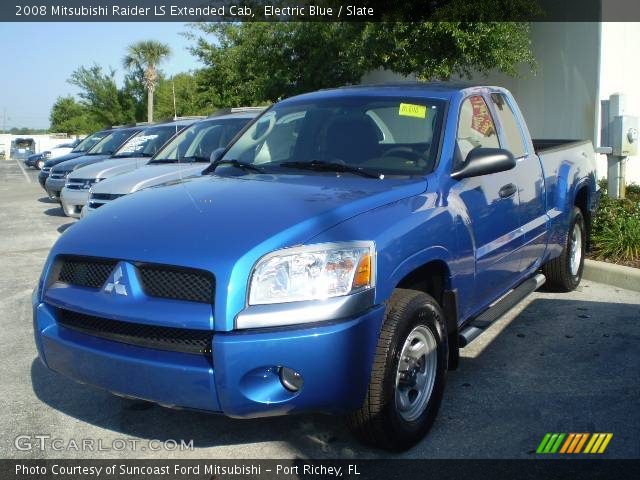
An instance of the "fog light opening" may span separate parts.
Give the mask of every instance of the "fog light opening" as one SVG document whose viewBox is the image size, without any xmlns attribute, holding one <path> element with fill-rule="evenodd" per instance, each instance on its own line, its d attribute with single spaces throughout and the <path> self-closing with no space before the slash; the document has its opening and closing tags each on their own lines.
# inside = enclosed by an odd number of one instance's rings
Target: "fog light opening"
<svg viewBox="0 0 640 480">
<path fill-rule="evenodd" d="M 292 369 L 287 367 L 279 367 L 279 374 L 280 380 L 283 386 L 288 390 L 292 392 L 296 392 L 300 390 L 303 385 L 303 381 L 302 377 L 299 373 Z"/>
</svg>

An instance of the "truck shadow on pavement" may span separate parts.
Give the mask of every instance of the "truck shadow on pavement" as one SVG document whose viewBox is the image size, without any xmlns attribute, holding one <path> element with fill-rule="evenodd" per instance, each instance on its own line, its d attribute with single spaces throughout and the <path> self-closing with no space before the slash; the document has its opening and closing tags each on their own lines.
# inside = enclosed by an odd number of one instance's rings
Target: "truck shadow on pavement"
<svg viewBox="0 0 640 480">
<path fill-rule="evenodd" d="M 640 410 L 636 407 L 640 394 L 640 305 L 566 300 L 545 294 L 530 302 L 518 316 L 504 318 L 463 351 L 459 369 L 450 373 L 440 413 L 429 435 L 418 445 L 401 456 L 417 458 L 532 458 L 544 432 L 614 432 L 614 438 L 606 457 L 640 457 Z M 146 439 L 192 440 L 195 448 L 252 444 L 266 442 L 286 442 L 295 453 L 316 458 L 335 458 L 395 456 L 361 446 L 350 434 L 339 417 L 308 415 L 247 420 L 235 420 L 218 415 L 168 409 L 158 406 L 121 399 L 97 388 L 79 384 L 47 369 L 36 358 L 31 367 L 32 386 L 37 397 L 48 406 L 81 421 L 73 437 L 106 437 L 95 426 L 124 435 Z M 260 456 L 261 447 L 255 447 L 246 457 Z M 286 448 L 282 456 L 293 455 Z"/>
<path fill-rule="evenodd" d="M 58 203 L 58 206 L 53 208 L 48 209 L 43 212 L 46 215 L 50 216 L 65 217 L 66 215 L 65 216 L 62 206 L 61 207 Z"/>
</svg>

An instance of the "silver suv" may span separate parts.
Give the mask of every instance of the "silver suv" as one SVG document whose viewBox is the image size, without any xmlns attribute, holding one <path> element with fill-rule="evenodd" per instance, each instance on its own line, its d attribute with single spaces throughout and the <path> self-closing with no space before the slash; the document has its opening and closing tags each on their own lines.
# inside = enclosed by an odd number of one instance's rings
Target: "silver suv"
<svg viewBox="0 0 640 480">
<path fill-rule="evenodd" d="M 120 197 L 142 189 L 199 175 L 208 167 L 211 155 L 215 150 L 225 147 L 251 120 L 264 110 L 264 108 L 236 108 L 229 113 L 215 116 L 198 122 L 183 131 L 167 144 L 145 165 L 133 171 L 97 183 L 91 187 L 89 201 L 82 211 L 81 216 L 86 216 L 106 204 Z"/>
</svg>

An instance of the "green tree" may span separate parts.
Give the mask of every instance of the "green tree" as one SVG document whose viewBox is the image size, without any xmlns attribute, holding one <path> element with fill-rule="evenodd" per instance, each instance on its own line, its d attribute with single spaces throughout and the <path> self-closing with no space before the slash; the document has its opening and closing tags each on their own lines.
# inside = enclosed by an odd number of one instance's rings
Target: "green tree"
<svg viewBox="0 0 640 480">
<path fill-rule="evenodd" d="M 205 115 L 211 113 L 214 109 L 202 101 L 203 96 L 199 94 L 196 73 L 185 72 L 177 74 L 170 78 L 161 77 L 159 81 L 155 94 L 155 114 L 157 118 L 162 119 L 172 118 L 175 115 L 182 116 Z M 175 90 L 175 112 L 173 96 Z"/>
<path fill-rule="evenodd" d="M 447 80 L 454 76 L 469 77 L 474 73 L 486 73 L 495 69 L 510 75 L 516 75 L 518 66 L 524 63 L 534 69 L 535 64 L 531 48 L 529 24 L 512 22 L 438 22 L 390 23 L 380 22 L 366 25 L 355 49 L 359 51 L 360 61 L 367 69 L 384 68 L 405 75 L 414 75 L 421 80 Z"/>
<path fill-rule="evenodd" d="M 77 86 L 80 90 L 78 95 L 93 120 L 103 126 L 135 122 L 135 116 L 134 103 L 130 95 L 118 89 L 115 80 L 115 70 L 105 73 L 99 65 L 95 64 L 89 67 L 80 67 L 73 72 L 69 80 L 71 84 Z"/>
<path fill-rule="evenodd" d="M 280 98 L 320 88 L 357 82 L 364 72 L 363 66 L 356 62 L 350 46 L 362 28 L 353 24 L 329 22 L 325 23 L 317 22 L 302 23 L 290 22 L 250 22 L 241 24 L 223 23 L 199 24 L 192 37 L 195 41 L 192 51 L 206 66 L 198 77 L 202 94 L 206 94 L 219 106 L 236 106 L 275 101 Z M 214 37 L 213 43 L 208 40 L 209 34 Z"/>
<path fill-rule="evenodd" d="M 487 72 L 495 69 L 513 75 L 521 63 L 533 65 L 528 24 L 520 22 L 443 22 L 413 23 L 387 22 L 374 23 L 328 22 L 265 22 L 197 24 L 188 34 L 194 43 L 191 50 L 206 66 L 198 77 L 201 92 L 221 106 L 232 106 L 273 101 L 299 93 L 349 84 L 359 83 L 364 73 L 379 68 L 386 69 L 406 75 L 414 75 L 421 80 L 446 79 L 459 75 L 468 76 L 474 72 Z M 445 15 L 452 16 L 448 9 Z"/>
<path fill-rule="evenodd" d="M 50 131 L 55 132 L 62 132 L 72 134 L 87 134 L 99 129 L 102 125 L 91 116 L 86 106 L 78 102 L 71 96 L 65 97 L 58 97 L 51 110 L 50 115 Z"/>
<path fill-rule="evenodd" d="M 169 56 L 171 52 L 169 46 L 160 42 L 152 40 L 136 42 L 129 46 L 126 54 L 123 60 L 124 67 L 135 72 L 144 72 L 143 77 L 144 86 L 147 92 L 147 122 L 153 122 L 153 107 L 154 93 L 158 80 L 159 75 L 157 65 Z"/>
</svg>

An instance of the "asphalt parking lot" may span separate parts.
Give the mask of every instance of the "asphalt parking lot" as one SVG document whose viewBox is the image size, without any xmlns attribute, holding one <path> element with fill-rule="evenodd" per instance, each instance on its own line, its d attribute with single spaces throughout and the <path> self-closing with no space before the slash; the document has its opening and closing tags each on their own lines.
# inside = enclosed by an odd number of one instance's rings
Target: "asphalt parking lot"
<svg viewBox="0 0 640 480">
<path fill-rule="evenodd" d="M 32 337 L 30 297 L 51 244 L 76 221 L 64 216 L 58 204 L 50 202 L 37 182 L 35 170 L 22 171 L 16 161 L 0 160 L 0 298 L 1 346 L 0 373 L 3 394 L 0 398 L 0 457 L 23 458 L 105 457 L 179 458 L 357 458 L 390 456 L 361 446 L 351 437 L 340 418 L 310 415 L 239 421 L 215 415 L 169 409 L 140 402 L 127 401 L 90 386 L 79 384 L 45 369 L 37 359 Z M 537 293 L 500 320 L 463 352 L 459 370 L 450 373 L 442 409 L 429 436 L 403 456 L 411 458 L 535 458 L 535 449 L 546 432 L 611 432 L 614 436 L 603 456 L 610 458 L 640 458 L 640 294 L 586 281 L 572 294 Z M 61 440 L 62 450 L 16 449 L 15 440 L 18 435 L 44 435 Z M 193 451 L 153 451 L 144 446 L 152 439 L 193 442 Z M 121 439 L 127 440 L 124 451 L 115 450 L 79 452 L 68 445 L 90 438 L 108 448 Z"/>
</svg>

